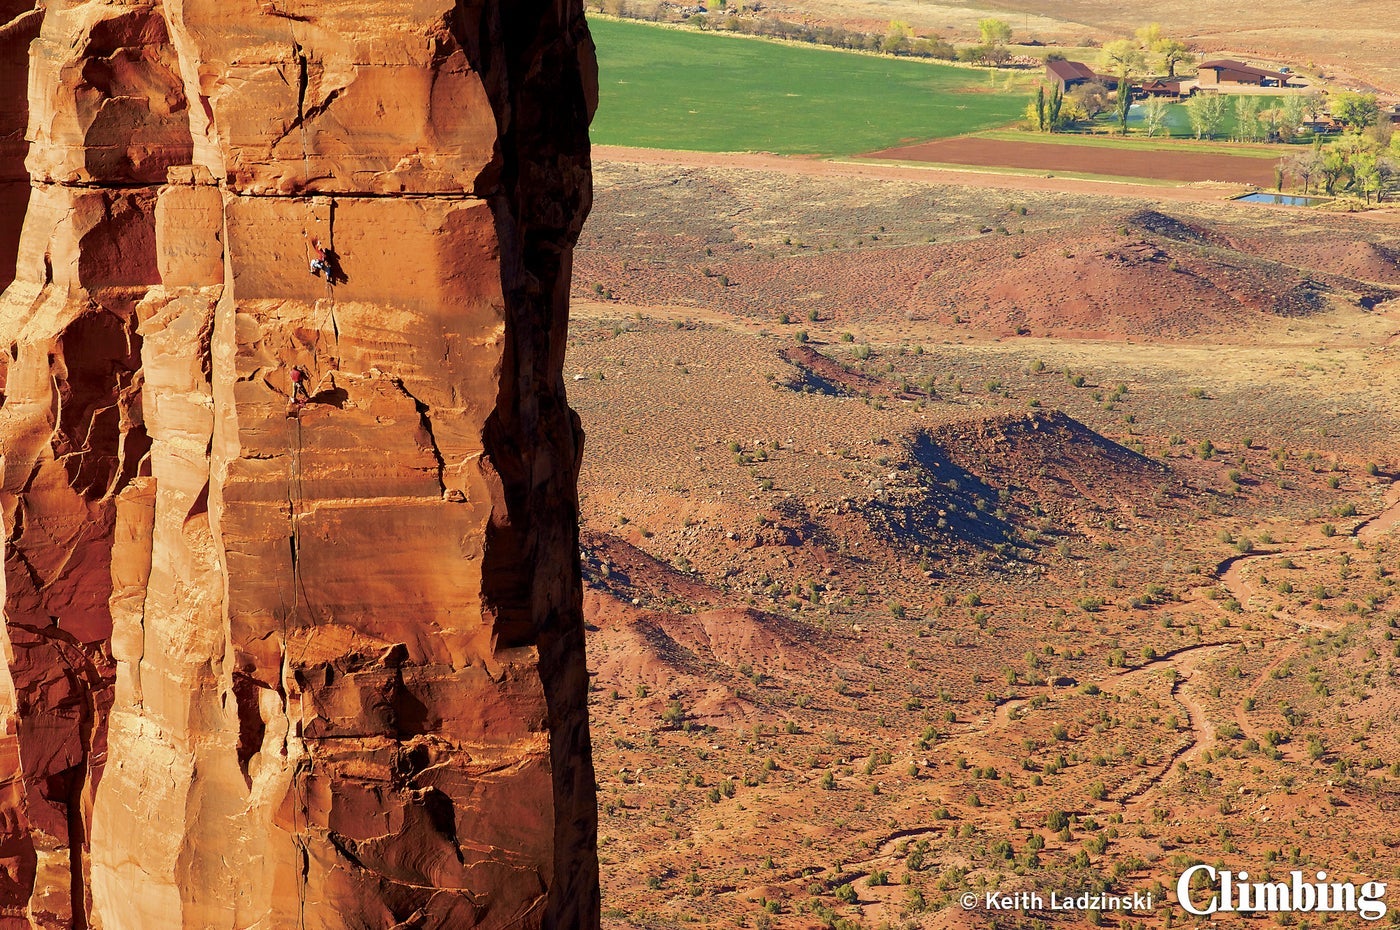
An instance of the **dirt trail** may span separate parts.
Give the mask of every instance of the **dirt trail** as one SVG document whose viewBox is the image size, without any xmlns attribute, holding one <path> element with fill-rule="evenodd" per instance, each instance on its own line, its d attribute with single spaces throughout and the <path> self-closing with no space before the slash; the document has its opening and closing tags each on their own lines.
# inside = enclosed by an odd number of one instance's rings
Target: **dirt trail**
<svg viewBox="0 0 1400 930">
<path fill-rule="evenodd" d="M 1246 609 L 1250 609 L 1251 601 L 1263 593 L 1263 588 L 1244 572 L 1251 563 L 1261 560 L 1279 559 L 1327 551 L 1339 551 L 1350 547 L 1355 539 L 1371 540 L 1395 531 L 1400 525 L 1400 484 L 1393 483 L 1385 495 L 1383 510 L 1358 522 L 1350 533 L 1328 537 L 1290 548 L 1257 552 L 1234 556 L 1221 563 L 1216 572 L 1223 587 Z M 1275 608 L 1274 614 L 1296 623 L 1302 628 L 1333 630 L 1336 624 L 1294 616 L 1281 608 Z"/>
<path fill-rule="evenodd" d="M 994 169 L 965 169 L 904 166 L 821 160 L 808 157 L 790 157 L 764 153 L 715 153 L 671 151 L 595 145 L 592 150 L 595 161 L 607 162 L 675 165 L 679 167 L 721 167 L 775 172 L 792 175 L 869 178 L 879 180 L 915 181 L 932 184 L 1010 190 L 1062 192 L 1178 201 L 1225 202 L 1244 191 L 1243 184 L 1225 184 L 1193 187 L 1145 184 L 1115 181 L 994 173 Z M 1243 208 L 1258 207 L 1246 204 Z"/>
<path fill-rule="evenodd" d="M 1114 671 L 1093 683 L 1102 688 L 1131 686 L 1134 680 L 1170 668 L 1177 672 L 1169 693 L 1182 709 L 1190 735 L 1185 743 L 1144 777 L 1126 782 L 1111 798 L 1124 812 L 1139 811 L 1154 804 L 1156 790 L 1181 763 L 1190 766 L 1215 747 L 1217 726 L 1196 693 L 1195 675 L 1201 662 L 1240 647 L 1238 642 L 1216 642 L 1183 647 L 1136 666 Z M 1245 554 L 1225 560 L 1215 572 L 1222 586 L 1249 612 L 1251 599 L 1261 593 L 1257 584 L 1245 574 L 1245 565 L 1256 559 L 1271 559 L 1341 548 L 1354 539 L 1372 539 L 1400 528 L 1400 484 L 1394 484 L 1386 494 L 1384 510 L 1356 524 L 1350 533 L 1278 551 Z M 879 837 L 870 855 L 858 862 L 847 864 L 839 880 L 856 882 L 878 868 L 889 868 L 897 864 L 896 845 L 903 841 L 914 841 L 947 830 L 946 822 L 903 827 Z M 973 748 L 987 736 L 1010 728 L 1030 699 L 1021 697 L 998 705 L 989 716 L 980 719 L 939 746 L 940 751 L 956 747 Z M 1277 648 L 1272 659 L 1248 689 L 1247 696 L 1254 696 L 1272 673 L 1298 651 L 1298 643 L 1293 637 L 1275 637 L 1264 641 L 1254 648 Z M 1231 717 L 1248 739 L 1261 737 L 1240 705 L 1236 706 Z M 1333 625 L 1306 619 L 1297 620 L 1276 609 L 1274 614 L 1298 623 L 1299 628 L 1334 629 Z M 1223 610 L 1208 594 L 1209 587 L 1193 592 L 1187 603 L 1206 602 Z M 806 878 L 798 875 L 777 883 L 786 884 Z"/>
<path fill-rule="evenodd" d="M 1317 552 L 1343 550 L 1354 539 L 1371 540 L 1395 531 L 1400 525 L 1400 484 L 1393 483 L 1385 495 L 1383 510 L 1357 523 L 1349 534 L 1323 538 L 1324 544 L 1312 543 L 1281 550 L 1235 556 L 1223 563 L 1217 573 L 1223 586 L 1246 610 L 1250 610 L 1252 601 L 1264 593 L 1261 585 L 1245 572 L 1246 567 L 1254 561 L 1299 556 Z M 1266 641 L 1262 647 L 1280 644 L 1272 659 L 1251 684 L 1245 696 L 1252 699 L 1276 670 L 1298 653 L 1300 644 L 1293 637 Z M 1340 627 L 1338 623 L 1297 616 L 1280 607 L 1275 607 L 1271 614 L 1296 624 L 1300 632 L 1307 630 L 1333 631 Z M 1246 737 L 1258 740 L 1263 732 L 1253 724 L 1241 703 L 1234 710 L 1234 720 Z"/>
<path fill-rule="evenodd" d="M 1199 663 L 1208 654 L 1219 654 L 1238 647 L 1238 643 L 1213 643 L 1187 647 L 1162 655 L 1155 660 L 1105 676 L 1094 683 L 1103 688 L 1130 683 L 1136 677 L 1152 673 L 1162 666 L 1173 668 L 1177 675 L 1170 692 L 1185 714 L 1192 738 L 1146 778 L 1126 783 L 1114 799 L 1128 808 L 1150 804 L 1150 794 L 1179 763 L 1191 764 L 1215 747 L 1217 727 L 1196 694 L 1192 679 Z M 1342 549 L 1353 538 L 1371 539 L 1395 530 L 1400 524 L 1400 484 L 1387 491 L 1384 510 L 1358 523 L 1349 534 L 1325 538 L 1325 546 L 1313 543 L 1287 549 L 1236 556 L 1223 562 L 1216 572 L 1221 584 L 1248 612 L 1253 598 L 1263 593 L 1257 583 L 1245 573 L 1245 565 L 1254 560 L 1280 558 L 1331 549 Z M 1017 699 L 1000 704 L 985 722 L 949 739 L 945 747 L 982 739 L 1010 727 L 1020 709 L 1029 703 L 1029 699 Z M 1278 637 L 1266 640 L 1255 648 L 1274 649 L 1273 658 L 1251 685 L 1246 695 L 1254 696 L 1273 672 L 1296 653 L 1299 645 L 1292 637 Z M 1334 630 L 1335 624 L 1307 618 L 1297 618 L 1277 608 L 1272 613 L 1297 624 L 1300 629 Z M 1231 717 L 1247 737 L 1257 739 L 1261 735 L 1238 704 Z M 1219 605 L 1207 596 L 1207 588 L 1192 593 L 1191 601 Z"/>
<path fill-rule="evenodd" d="M 1400 485 L 1393 484 L 1386 496 L 1386 508 L 1379 513 L 1362 521 L 1353 532 L 1354 536 L 1363 540 L 1371 540 L 1395 531 L 1400 525 Z"/>
<path fill-rule="evenodd" d="M 1159 785 L 1179 763 L 1191 764 L 1214 745 L 1216 740 L 1215 731 L 1204 708 L 1196 697 L 1192 681 L 1199 663 L 1208 654 L 1216 655 L 1234 648 L 1233 644 L 1210 644 L 1181 650 L 1171 656 L 1167 664 L 1178 672 L 1170 692 L 1184 712 L 1190 733 L 1190 740 L 1144 779 L 1137 783 L 1127 782 L 1114 799 L 1128 809 L 1140 807 L 1150 803 L 1149 793 Z"/>
<path fill-rule="evenodd" d="M 1105 677 L 1083 684 L 1093 684 L 1103 688 L 1127 682 L 1131 679 L 1151 673 L 1162 667 L 1174 667 L 1180 675 L 1194 659 L 1194 654 L 1207 650 L 1229 648 L 1234 643 L 1204 643 L 1185 647 L 1162 654 L 1156 658 L 1138 665 L 1111 671 Z M 975 725 L 971 730 L 951 737 L 944 746 L 968 739 L 984 739 L 988 734 L 1007 729 L 1014 721 L 1012 714 L 1030 702 L 1029 698 L 1019 698 L 1001 703 L 983 725 Z"/>
<path fill-rule="evenodd" d="M 1205 711 L 1192 692 L 1191 680 L 1198 663 L 1207 656 L 1230 650 L 1234 644 L 1211 643 L 1186 647 L 1135 667 L 1115 672 L 1098 682 L 1100 686 L 1131 683 L 1134 678 L 1158 672 L 1163 666 L 1176 669 L 1179 674 L 1170 692 L 1183 708 L 1191 734 L 1189 742 L 1175 753 L 1141 783 L 1115 799 L 1126 811 L 1150 803 L 1150 793 L 1181 761 L 1190 764 L 1215 744 L 1216 736 Z M 948 830 L 947 822 L 902 828 L 886 834 L 877 840 L 870 855 L 856 863 L 848 863 L 840 880 L 853 881 L 865 877 L 878 868 L 890 868 L 897 864 L 895 848 L 901 841 L 913 841 Z M 998 706 L 990 722 L 993 729 L 1003 728 L 1011 723 L 1011 711 L 1028 701 L 1016 700 Z M 939 748 L 946 748 L 966 739 L 985 737 L 987 727 L 978 727 L 950 739 Z"/>
<path fill-rule="evenodd" d="M 1173 755 L 1140 786 L 1124 797 L 1117 799 L 1128 808 L 1128 802 L 1149 792 L 1182 760 L 1189 762 L 1214 743 L 1215 736 L 1206 719 L 1206 714 L 1190 692 L 1189 682 L 1198 662 L 1208 654 L 1229 650 L 1235 646 L 1231 643 L 1207 643 L 1183 647 L 1136 666 L 1114 671 L 1095 683 L 1101 687 L 1131 683 L 1135 678 L 1159 672 L 1162 668 L 1176 668 L 1178 675 L 1171 692 L 1182 707 L 1192 735 L 1190 741 Z M 896 864 L 895 846 L 902 841 L 913 841 L 948 830 L 948 821 L 900 828 L 877 838 L 870 854 L 857 862 L 848 862 L 838 878 L 827 877 L 828 883 L 855 882 L 866 877 L 877 868 L 889 868 Z M 1013 723 L 1012 712 L 1028 703 L 1030 699 L 1017 699 L 1000 704 L 989 718 L 974 722 L 968 730 L 954 735 L 937 747 L 940 752 L 971 742 L 973 746 L 989 733 L 1005 729 Z M 810 879 L 808 875 L 797 874 L 773 881 L 768 884 L 784 885 Z"/>
<path fill-rule="evenodd" d="M 1277 669 L 1293 658 L 1299 652 L 1299 646 L 1295 640 L 1290 639 L 1283 641 L 1283 647 L 1277 650 L 1271 662 L 1265 667 L 1251 684 L 1245 696 L 1250 699 L 1255 698 L 1261 688 Z M 1234 707 L 1234 721 L 1246 738 L 1261 742 L 1263 730 L 1251 721 L 1242 701 Z"/>
</svg>

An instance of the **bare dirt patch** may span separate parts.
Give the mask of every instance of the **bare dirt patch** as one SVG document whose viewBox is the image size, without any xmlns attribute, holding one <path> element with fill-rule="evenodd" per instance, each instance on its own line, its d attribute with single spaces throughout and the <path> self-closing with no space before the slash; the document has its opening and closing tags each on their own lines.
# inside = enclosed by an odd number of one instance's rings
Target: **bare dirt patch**
<svg viewBox="0 0 1400 930">
<path fill-rule="evenodd" d="M 597 164 L 626 164 L 770 171 L 795 176 L 877 181 L 906 181 L 927 184 L 953 184 L 970 189 L 989 188 L 1009 191 L 1056 192 L 1198 202 L 1219 202 L 1244 192 L 1236 185 L 1209 186 L 1155 186 L 1126 179 L 1116 180 L 1005 174 L 907 162 L 900 164 L 873 164 L 776 155 L 769 153 L 709 153 L 594 145 L 593 154 Z M 1235 208 L 1259 211 L 1257 205 L 1235 204 Z"/>
<path fill-rule="evenodd" d="M 857 329 L 903 321 L 997 335 L 1113 339 L 1279 338 L 1278 328 L 1341 305 L 1376 308 L 1400 293 L 1388 268 L 1397 243 L 1380 220 L 1296 210 L 1287 214 L 1230 203 L 1191 204 L 1173 199 L 1031 191 L 999 192 L 908 178 L 806 175 L 810 162 L 783 160 L 803 172 L 759 171 L 727 164 L 681 168 L 635 163 L 604 163 L 597 166 L 598 204 L 574 258 L 576 298 L 603 297 L 630 307 L 690 309 L 701 319 L 708 309 L 797 330 L 821 325 Z"/>
<path fill-rule="evenodd" d="M 986 166 L 1190 182 L 1216 181 L 1267 186 L 1274 184 L 1274 161 L 1264 158 L 1217 154 L 1123 149 L 965 137 L 898 147 L 871 153 L 866 157 L 916 162 Z"/>
</svg>

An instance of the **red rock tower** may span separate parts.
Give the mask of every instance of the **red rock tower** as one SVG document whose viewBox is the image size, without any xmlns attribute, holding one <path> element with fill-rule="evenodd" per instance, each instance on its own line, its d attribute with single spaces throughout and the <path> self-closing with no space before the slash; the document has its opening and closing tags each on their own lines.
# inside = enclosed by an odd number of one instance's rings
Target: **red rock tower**
<svg viewBox="0 0 1400 930">
<path fill-rule="evenodd" d="M 572 250 L 592 197 L 587 126 L 597 96 L 593 52 L 578 0 L 350 3 L 339 0 L 51 0 L 42 8 L 0 0 L 0 287 L 0 456 L 0 506 L 5 536 L 0 688 L 0 928 L 159 930 L 163 928 L 589 928 L 598 925 L 595 800 L 588 736 L 576 524 L 580 430 L 561 379 Z M 292 404 L 294 369 L 306 387 Z"/>
</svg>

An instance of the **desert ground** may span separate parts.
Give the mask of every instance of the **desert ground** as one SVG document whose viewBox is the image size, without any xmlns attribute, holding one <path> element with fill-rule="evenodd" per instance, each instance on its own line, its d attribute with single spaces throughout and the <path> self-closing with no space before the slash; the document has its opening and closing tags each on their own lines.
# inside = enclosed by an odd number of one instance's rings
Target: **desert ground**
<svg viewBox="0 0 1400 930">
<path fill-rule="evenodd" d="M 1281 0 L 1263 5 L 1229 4 L 1206 0 L 1150 5 L 1094 0 L 996 0 L 964 4 L 919 0 L 783 0 L 764 5 L 768 14 L 801 21 L 842 23 L 879 32 L 895 20 L 909 22 L 917 31 L 933 33 L 949 39 L 975 39 L 980 18 L 1001 17 L 1013 27 L 1013 40 L 1088 45 L 1126 36 L 1152 20 L 1161 23 L 1163 30 L 1212 57 L 1250 56 L 1325 73 L 1343 85 L 1374 88 L 1400 94 L 1400 36 L 1391 25 L 1395 10 L 1389 0 L 1360 0 L 1322 5 L 1304 0 Z"/>
<path fill-rule="evenodd" d="M 1166 926 L 1189 917 L 1172 902 L 1176 875 L 1198 861 L 1266 874 L 1322 868 L 1339 879 L 1400 879 L 1397 644 L 1400 499 L 1394 438 L 1400 425 L 1400 231 L 1393 213 L 1348 214 L 1231 203 L 1229 185 L 1161 186 L 739 156 L 612 151 L 595 152 L 596 203 L 575 258 L 573 323 L 565 376 L 587 435 L 580 495 L 606 927 L 883 927 Z M 1132 913 L 963 910 L 964 893 L 1153 891 L 1154 907 Z"/>
</svg>

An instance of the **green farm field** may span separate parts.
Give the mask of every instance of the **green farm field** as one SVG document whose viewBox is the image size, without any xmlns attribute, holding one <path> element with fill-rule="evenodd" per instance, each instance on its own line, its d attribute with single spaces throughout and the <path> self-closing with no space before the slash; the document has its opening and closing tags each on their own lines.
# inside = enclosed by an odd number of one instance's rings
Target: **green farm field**
<svg viewBox="0 0 1400 930">
<path fill-rule="evenodd" d="M 1029 79 L 985 70 L 806 47 L 595 18 L 589 24 L 599 51 L 600 105 L 591 130 L 596 144 L 718 152 L 764 151 L 781 154 L 852 155 L 909 142 L 945 138 L 1005 125 L 1021 117 L 1029 98 Z"/>
</svg>

